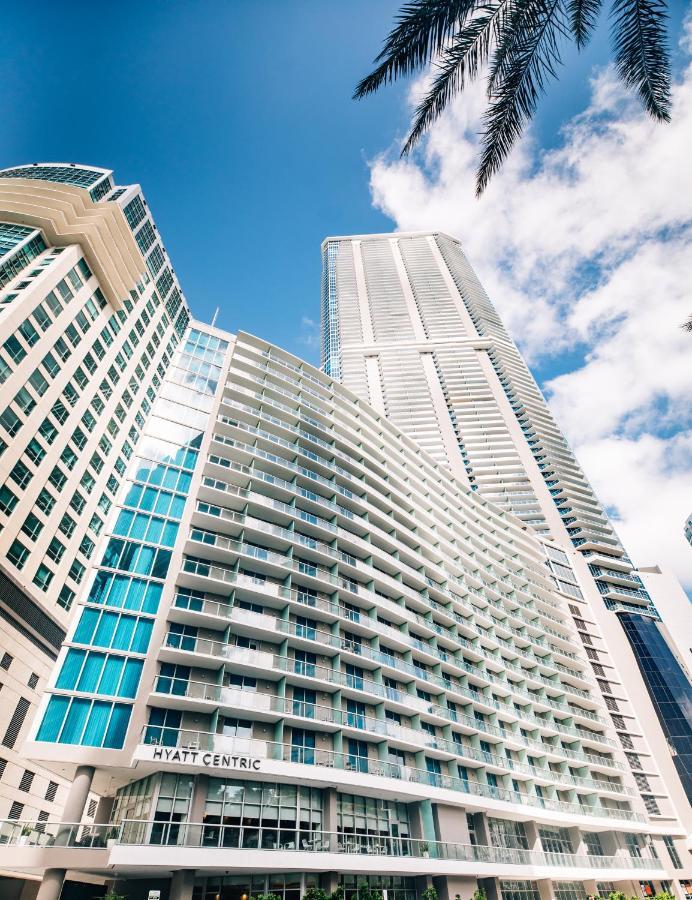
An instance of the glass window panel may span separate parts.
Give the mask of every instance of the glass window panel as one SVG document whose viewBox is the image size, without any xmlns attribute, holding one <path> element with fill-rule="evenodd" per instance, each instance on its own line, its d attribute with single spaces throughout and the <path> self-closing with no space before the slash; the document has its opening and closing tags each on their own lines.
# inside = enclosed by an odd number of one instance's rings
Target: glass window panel
<svg viewBox="0 0 692 900">
<path fill-rule="evenodd" d="M 81 742 L 82 745 L 89 746 L 101 746 L 108 722 L 112 705 L 111 703 L 102 701 L 94 701 L 92 708 L 89 715 Z"/>
<path fill-rule="evenodd" d="M 56 681 L 56 687 L 60 689 L 70 690 L 74 689 L 86 655 L 86 651 L 71 648 L 68 651 L 64 662 Z"/>
<path fill-rule="evenodd" d="M 81 736 L 91 704 L 90 700 L 78 698 L 73 698 L 59 739 L 59 743 L 69 743 L 74 744 L 79 743 Z"/>
</svg>

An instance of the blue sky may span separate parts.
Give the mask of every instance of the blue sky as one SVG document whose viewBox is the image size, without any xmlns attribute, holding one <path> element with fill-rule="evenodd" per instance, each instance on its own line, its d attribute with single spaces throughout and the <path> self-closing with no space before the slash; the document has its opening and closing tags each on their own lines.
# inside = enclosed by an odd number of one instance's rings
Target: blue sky
<svg viewBox="0 0 692 900">
<path fill-rule="evenodd" d="M 687 287 L 692 280 L 692 175 L 686 158 L 692 141 L 692 69 L 685 51 L 677 47 L 686 3 L 670 0 L 677 86 L 673 125 L 652 127 L 638 106 L 626 103 L 608 78 L 589 80 L 609 59 L 606 21 L 584 54 L 567 51 L 560 81 L 549 88 L 529 136 L 479 203 L 473 196 L 473 159 L 477 149 L 479 92 L 455 104 L 409 164 L 398 164 L 396 148 L 408 125 L 408 84 L 396 85 L 359 104 L 350 100 L 355 83 L 366 73 L 399 8 L 399 0 L 224 0 L 103 3 L 34 1 L 4 8 L 0 41 L 0 168 L 33 161 L 70 161 L 112 167 L 119 182 L 142 184 L 194 315 L 208 321 L 218 305 L 220 327 L 251 331 L 317 363 L 321 240 L 328 235 L 412 228 L 440 228 L 458 236 L 549 397 L 558 419 L 631 552 L 641 564 L 663 561 L 692 589 L 692 555 L 682 537 L 682 525 L 692 503 L 692 437 L 689 386 L 689 342 L 677 327 L 690 312 Z"/>
<path fill-rule="evenodd" d="M 113 168 L 120 183 L 141 182 L 195 316 L 207 320 L 219 305 L 219 326 L 252 331 L 315 361 L 318 352 L 303 321 L 319 316 L 320 241 L 329 234 L 392 230 L 392 221 L 371 205 L 368 162 L 404 133 L 407 121 L 406 87 L 397 85 L 360 104 L 350 100 L 354 84 L 366 71 L 399 6 L 391 0 L 350 0 L 345 4 L 322 0 L 205 2 L 48 3 L 37 0 L 30 4 L 11 4 L 4 10 L 0 44 L 0 113 L 5 126 L 0 141 L 0 167 L 42 160 L 81 162 Z M 577 66 L 546 99 L 537 125 L 542 142 L 555 142 L 560 122 L 579 108 L 589 94 L 585 76 L 593 63 L 604 60 L 607 42 L 602 32 Z"/>
</svg>

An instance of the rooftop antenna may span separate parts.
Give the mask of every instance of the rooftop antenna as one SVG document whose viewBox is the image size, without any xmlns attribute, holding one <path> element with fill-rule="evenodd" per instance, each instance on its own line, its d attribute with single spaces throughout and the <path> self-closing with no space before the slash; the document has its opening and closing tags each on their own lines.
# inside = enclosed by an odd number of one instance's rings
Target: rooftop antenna
<svg viewBox="0 0 692 900">
<path fill-rule="evenodd" d="M 216 321 L 219 311 L 219 307 L 217 306 L 214 313 L 212 318 L 211 325 L 213 328 L 215 325 Z"/>
</svg>

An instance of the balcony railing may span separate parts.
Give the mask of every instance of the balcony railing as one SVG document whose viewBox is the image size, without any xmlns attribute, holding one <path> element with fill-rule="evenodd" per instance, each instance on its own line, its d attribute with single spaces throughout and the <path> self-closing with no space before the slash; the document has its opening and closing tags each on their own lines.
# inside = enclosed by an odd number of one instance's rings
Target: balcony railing
<svg viewBox="0 0 692 900">
<path fill-rule="evenodd" d="M 585 806 L 498 787 L 454 776 L 349 753 L 342 753 L 318 748 L 251 739 L 239 739 L 213 733 L 174 728 L 154 724 L 143 727 L 142 742 L 149 745 L 250 755 L 260 758 L 306 765 L 347 770 L 455 791 L 510 803 L 516 807 L 517 804 L 580 816 L 589 816 L 643 822 L 648 821 L 645 816 L 633 810 L 608 807 L 595 803 Z"/>
<path fill-rule="evenodd" d="M 239 824 L 168 822 L 127 819 L 112 825 L 92 825 L 6 821 L 0 822 L 0 845 L 59 846 L 93 849 L 116 845 L 162 847 L 189 847 L 202 849 L 288 851 L 350 855 L 372 855 L 384 857 L 448 860 L 468 863 L 592 870 L 601 872 L 611 870 L 662 870 L 659 859 L 628 856 L 611 857 L 571 854 L 424 840 L 405 837 L 266 826 L 260 827 Z"/>
<path fill-rule="evenodd" d="M 521 761 L 477 748 L 465 742 L 447 739 L 431 734 L 424 730 L 407 727 L 385 718 L 381 719 L 361 713 L 266 693 L 256 693 L 206 682 L 199 682 L 162 676 L 157 679 L 154 690 L 162 695 L 207 701 L 233 710 L 274 712 L 281 716 L 292 716 L 335 725 L 341 728 L 353 728 L 409 744 L 413 753 L 422 749 L 435 750 L 459 758 L 472 759 L 486 766 L 491 766 L 513 774 L 524 774 L 533 779 L 562 786 L 573 786 L 635 797 L 633 789 L 618 783 L 553 771 L 548 767 L 540 768 Z"/>
</svg>

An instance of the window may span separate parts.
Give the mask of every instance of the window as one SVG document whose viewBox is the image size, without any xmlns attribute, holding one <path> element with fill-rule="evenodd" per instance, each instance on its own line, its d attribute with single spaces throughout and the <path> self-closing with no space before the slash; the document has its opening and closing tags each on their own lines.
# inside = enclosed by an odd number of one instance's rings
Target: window
<svg viewBox="0 0 692 900">
<path fill-rule="evenodd" d="M 53 321 L 40 303 L 34 310 L 33 315 L 36 322 L 41 330 L 45 332 L 50 326 Z"/>
<path fill-rule="evenodd" d="M 682 862 L 675 846 L 673 837 L 666 835 L 663 836 L 663 841 L 674 868 L 678 869 L 682 868 Z"/>
<path fill-rule="evenodd" d="M 76 523 L 69 514 L 65 513 L 63 516 L 58 526 L 59 530 L 69 539 L 75 531 Z"/>
<path fill-rule="evenodd" d="M 20 541 L 15 539 L 7 553 L 7 557 L 12 564 L 19 570 L 23 568 L 29 555 L 29 551 Z"/>
<path fill-rule="evenodd" d="M 76 584 L 80 584 L 86 570 L 84 565 L 75 560 L 72 564 L 69 570 L 68 575 Z"/>
<path fill-rule="evenodd" d="M 57 465 L 55 465 L 49 477 L 50 483 L 59 491 L 61 491 L 67 481 L 67 477 Z"/>
<path fill-rule="evenodd" d="M 9 671 L 11 665 L 14 659 L 12 655 L 7 652 L 5 652 L 2 657 L 0 661 L 0 667 L 6 671 Z"/>
<path fill-rule="evenodd" d="M 46 454 L 45 450 L 36 438 L 32 438 L 28 445 L 27 444 L 26 453 L 27 457 L 31 460 L 31 462 L 38 466 Z"/>
<path fill-rule="evenodd" d="M 14 437 L 21 428 L 23 423 L 11 407 L 8 406 L 0 416 L 0 423 L 10 437 Z"/>
<path fill-rule="evenodd" d="M 32 541 L 36 540 L 43 528 L 43 523 L 32 513 L 30 513 L 25 520 L 21 529 Z"/>
<path fill-rule="evenodd" d="M 43 357 L 42 363 L 46 371 L 51 379 L 56 378 L 60 371 L 60 366 L 53 354 L 49 352 Z"/>
<path fill-rule="evenodd" d="M 0 510 L 9 516 L 18 502 L 18 498 L 10 489 L 7 485 L 3 485 L 0 489 Z"/>
<path fill-rule="evenodd" d="M 48 588 L 55 574 L 43 563 L 41 563 L 33 579 L 33 583 L 38 586 L 44 593 Z"/>
<path fill-rule="evenodd" d="M 20 488 L 24 489 L 28 485 L 34 475 L 20 459 L 10 472 L 10 476 Z"/>
<path fill-rule="evenodd" d="M 55 499 L 46 488 L 43 488 L 37 498 L 36 503 L 37 508 L 45 514 L 49 515 L 55 504 Z"/>
<path fill-rule="evenodd" d="M 27 683 L 29 688 L 33 690 L 38 685 L 39 679 L 38 675 L 35 673 L 31 673 Z"/>
<path fill-rule="evenodd" d="M 43 396 L 49 386 L 47 381 L 39 369 L 36 369 L 29 378 L 28 382 L 36 392 L 38 396 Z"/>
<path fill-rule="evenodd" d="M 44 438 L 50 446 L 58 435 L 58 431 L 54 424 L 50 420 L 46 418 L 39 427 L 38 433 Z"/>
<path fill-rule="evenodd" d="M 53 537 L 47 549 L 46 554 L 51 560 L 57 564 L 59 564 L 64 554 L 66 547 L 55 537 Z"/>
<path fill-rule="evenodd" d="M 10 359 L 17 365 L 26 356 L 26 352 L 17 338 L 13 335 L 4 342 L 3 347 Z"/>
<path fill-rule="evenodd" d="M 86 501 L 77 489 L 73 495 L 70 501 L 70 506 L 77 514 L 81 514 L 81 513 L 86 505 Z"/>
<path fill-rule="evenodd" d="M 54 802 L 56 797 L 58 788 L 58 784 L 50 780 L 45 794 L 45 799 L 50 802 Z"/>
<path fill-rule="evenodd" d="M 68 611 L 71 607 L 75 597 L 75 592 L 64 585 L 61 589 L 58 596 L 57 604 Z"/>
<path fill-rule="evenodd" d="M 29 392 L 25 387 L 21 387 L 14 398 L 14 402 L 21 411 L 28 417 L 36 406 L 36 402 Z"/>
</svg>

